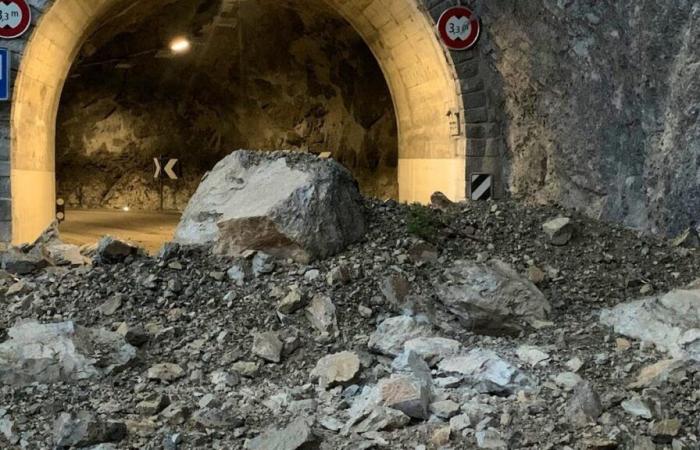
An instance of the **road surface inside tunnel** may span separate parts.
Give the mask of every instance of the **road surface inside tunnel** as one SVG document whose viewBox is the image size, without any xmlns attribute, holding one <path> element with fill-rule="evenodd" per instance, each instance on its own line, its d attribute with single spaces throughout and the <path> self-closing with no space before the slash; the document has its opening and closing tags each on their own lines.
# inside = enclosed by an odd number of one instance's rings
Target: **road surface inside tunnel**
<svg viewBox="0 0 700 450">
<path fill-rule="evenodd" d="M 168 212 L 134 211 L 81 209 L 81 210 L 66 210 L 66 219 L 59 227 L 61 238 L 64 242 L 78 245 L 91 244 L 96 242 L 104 236 L 108 235 L 131 241 L 146 249 L 151 254 L 156 253 L 165 242 L 172 240 L 176 228 L 181 216 L 180 212 Z"/>
</svg>

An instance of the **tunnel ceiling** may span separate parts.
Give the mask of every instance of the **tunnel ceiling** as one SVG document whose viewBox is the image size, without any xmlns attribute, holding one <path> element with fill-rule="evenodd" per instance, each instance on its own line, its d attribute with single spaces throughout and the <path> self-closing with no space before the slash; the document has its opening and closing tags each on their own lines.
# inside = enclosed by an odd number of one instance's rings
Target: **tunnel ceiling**
<svg viewBox="0 0 700 450">
<path fill-rule="evenodd" d="M 186 175 L 184 181 L 167 187 L 167 207 L 183 208 L 204 172 L 230 151 L 240 148 L 269 150 L 288 149 L 319 153 L 327 151 L 353 171 L 366 193 L 386 198 L 397 196 L 397 140 L 396 119 L 389 90 L 375 58 L 353 27 L 322 1 L 294 1 L 248 0 L 244 1 L 164 0 L 146 5 L 121 5 L 103 22 L 99 24 L 83 46 L 66 83 L 59 110 L 56 151 L 59 194 L 75 207 L 132 207 L 151 210 L 160 202 L 151 175 L 152 157 L 165 155 L 182 159 Z M 167 46 L 172 37 L 184 35 L 190 37 L 194 47 L 188 55 L 174 56 Z"/>
</svg>

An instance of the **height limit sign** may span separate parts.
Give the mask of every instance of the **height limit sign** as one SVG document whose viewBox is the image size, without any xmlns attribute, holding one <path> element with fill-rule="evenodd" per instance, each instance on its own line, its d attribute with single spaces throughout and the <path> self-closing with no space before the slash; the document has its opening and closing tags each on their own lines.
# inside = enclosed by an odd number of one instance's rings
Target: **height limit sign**
<svg viewBox="0 0 700 450">
<path fill-rule="evenodd" d="M 21 37 L 29 28 L 31 24 L 31 10 L 26 0 L 0 0 L 0 38 L 5 39 L 13 39 Z"/>
</svg>

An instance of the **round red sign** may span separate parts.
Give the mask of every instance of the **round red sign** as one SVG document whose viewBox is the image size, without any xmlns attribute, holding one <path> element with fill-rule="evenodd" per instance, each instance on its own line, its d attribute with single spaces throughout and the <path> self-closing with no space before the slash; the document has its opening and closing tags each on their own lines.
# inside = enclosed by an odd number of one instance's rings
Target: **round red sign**
<svg viewBox="0 0 700 450">
<path fill-rule="evenodd" d="M 31 23 L 31 10 L 26 0 L 0 0 L 0 38 L 7 39 L 13 39 L 22 36 L 28 29 Z"/>
<path fill-rule="evenodd" d="M 480 21 L 474 12 L 466 7 L 459 6 L 450 8 L 443 12 L 438 22 L 438 30 L 441 37 L 446 46 L 452 50 L 466 50 L 474 46 L 480 37 L 481 25 Z"/>
</svg>

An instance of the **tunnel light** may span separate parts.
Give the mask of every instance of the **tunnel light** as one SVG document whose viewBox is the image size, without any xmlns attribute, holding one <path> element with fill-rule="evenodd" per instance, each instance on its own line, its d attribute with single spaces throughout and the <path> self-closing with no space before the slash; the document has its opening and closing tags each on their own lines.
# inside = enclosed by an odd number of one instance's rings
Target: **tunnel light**
<svg viewBox="0 0 700 450">
<path fill-rule="evenodd" d="M 122 211 L 127 212 L 131 211 L 129 210 L 131 209 L 127 206 L 126 206 L 122 208 Z"/>
<path fill-rule="evenodd" d="M 189 40 L 184 37 L 177 37 L 170 42 L 170 48 L 173 53 L 178 54 L 183 54 L 187 52 L 191 49 L 191 44 Z"/>
</svg>

